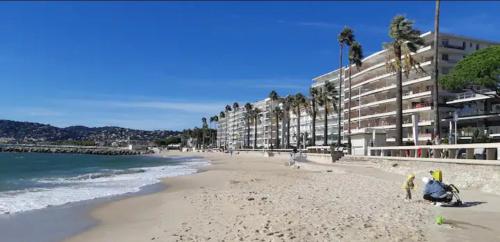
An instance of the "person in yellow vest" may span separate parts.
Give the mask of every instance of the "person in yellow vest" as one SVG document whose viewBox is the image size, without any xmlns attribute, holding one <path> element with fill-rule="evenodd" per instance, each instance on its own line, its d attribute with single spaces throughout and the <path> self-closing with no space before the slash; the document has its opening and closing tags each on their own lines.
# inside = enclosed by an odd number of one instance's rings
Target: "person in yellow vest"
<svg viewBox="0 0 500 242">
<path fill-rule="evenodd" d="M 435 169 L 437 170 L 432 170 L 430 171 L 430 175 L 431 175 L 433 180 L 441 182 L 443 182 L 442 175 L 442 171 L 439 169 Z"/>
<path fill-rule="evenodd" d="M 403 189 L 406 191 L 406 195 L 405 199 L 411 200 L 412 198 L 411 194 L 411 190 L 414 190 L 415 186 L 414 183 L 415 175 L 413 174 L 409 174 L 407 177 L 407 178 L 403 185 Z"/>
</svg>

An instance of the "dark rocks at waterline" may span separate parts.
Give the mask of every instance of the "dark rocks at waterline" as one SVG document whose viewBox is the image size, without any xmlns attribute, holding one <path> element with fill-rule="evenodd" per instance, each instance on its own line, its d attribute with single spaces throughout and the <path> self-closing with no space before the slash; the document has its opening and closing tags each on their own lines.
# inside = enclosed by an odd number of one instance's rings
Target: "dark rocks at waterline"
<svg viewBox="0 0 500 242">
<path fill-rule="evenodd" d="M 33 146 L 29 147 L 17 146 L 8 146 L 4 147 L 0 147 L 0 152 L 22 152 L 45 153 L 77 153 L 82 154 L 105 155 L 134 155 L 149 154 L 154 152 L 147 150 L 134 150 L 111 148 L 97 148 L 75 147 L 39 147 Z"/>
</svg>

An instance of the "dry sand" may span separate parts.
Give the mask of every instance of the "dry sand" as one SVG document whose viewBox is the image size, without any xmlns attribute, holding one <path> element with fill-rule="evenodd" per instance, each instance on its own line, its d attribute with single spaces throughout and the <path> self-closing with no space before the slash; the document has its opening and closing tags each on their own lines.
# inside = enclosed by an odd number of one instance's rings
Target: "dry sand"
<svg viewBox="0 0 500 242">
<path fill-rule="evenodd" d="M 394 172 L 384 171 L 367 162 L 344 162 L 333 165 L 302 164 L 300 169 L 285 167 L 285 160 L 248 155 L 234 155 L 215 153 L 169 153 L 173 155 L 202 155 L 214 163 L 208 169 L 193 175 L 165 179 L 166 189 L 162 192 L 116 201 L 96 208 L 91 215 L 100 221 L 99 225 L 67 241 L 258 241 L 427 241 L 458 240 L 499 241 L 499 197 L 471 191 L 481 202 L 467 208 L 437 208 L 421 200 L 421 186 L 417 189 L 414 201 L 404 202 L 404 191 L 400 188 L 405 176 Z M 440 226 L 434 224 L 434 217 L 440 213 L 451 223 Z"/>
</svg>

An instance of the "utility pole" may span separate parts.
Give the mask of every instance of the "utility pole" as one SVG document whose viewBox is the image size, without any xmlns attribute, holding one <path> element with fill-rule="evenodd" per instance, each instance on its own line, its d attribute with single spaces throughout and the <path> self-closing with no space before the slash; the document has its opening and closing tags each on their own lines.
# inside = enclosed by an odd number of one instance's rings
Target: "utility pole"
<svg viewBox="0 0 500 242">
<path fill-rule="evenodd" d="M 439 53 L 438 48 L 439 50 L 439 27 L 440 5 L 440 0 L 436 0 L 435 10 L 434 29 L 434 56 L 433 60 L 434 68 L 433 76 L 434 80 L 433 91 L 432 95 L 434 114 L 434 127 L 433 132 L 434 138 L 440 137 L 440 128 L 439 109 L 439 105 L 438 82 L 439 72 L 438 67 Z"/>
</svg>

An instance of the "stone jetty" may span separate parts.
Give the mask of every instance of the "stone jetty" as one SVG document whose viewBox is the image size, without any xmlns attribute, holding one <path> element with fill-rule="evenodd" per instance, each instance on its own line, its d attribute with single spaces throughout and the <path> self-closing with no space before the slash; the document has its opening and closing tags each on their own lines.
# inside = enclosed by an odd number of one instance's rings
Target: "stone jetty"
<svg viewBox="0 0 500 242">
<path fill-rule="evenodd" d="M 147 154 L 152 153 L 152 151 L 146 150 L 133 150 L 121 148 L 107 147 L 97 147 L 93 146 L 89 147 L 85 146 L 67 146 L 45 145 L 0 145 L 0 152 L 22 152 L 45 153 L 77 153 L 82 154 L 105 155 L 136 155 Z"/>
</svg>

